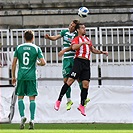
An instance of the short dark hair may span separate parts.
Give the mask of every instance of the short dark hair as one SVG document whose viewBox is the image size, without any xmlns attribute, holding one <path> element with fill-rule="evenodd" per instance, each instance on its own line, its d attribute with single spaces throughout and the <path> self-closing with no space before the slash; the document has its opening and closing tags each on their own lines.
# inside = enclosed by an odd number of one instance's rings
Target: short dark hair
<svg viewBox="0 0 133 133">
<path fill-rule="evenodd" d="M 73 20 L 72 22 L 76 24 L 80 23 L 81 22 L 77 19 Z"/>
<path fill-rule="evenodd" d="M 75 28 L 75 30 L 79 29 L 80 27 L 80 25 L 85 25 L 82 23 L 78 23 Z"/>
<path fill-rule="evenodd" d="M 34 32 L 30 30 L 27 30 L 26 32 L 25 30 L 24 37 L 26 41 L 31 41 L 33 39 L 34 33 Z"/>
</svg>

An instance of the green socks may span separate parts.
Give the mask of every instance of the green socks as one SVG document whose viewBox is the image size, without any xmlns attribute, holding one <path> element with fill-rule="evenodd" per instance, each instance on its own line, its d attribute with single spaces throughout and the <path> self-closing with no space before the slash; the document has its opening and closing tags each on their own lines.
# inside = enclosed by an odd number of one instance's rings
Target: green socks
<svg viewBox="0 0 133 133">
<path fill-rule="evenodd" d="M 71 98 L 71 87 L 69 87 L 66 93 L 66 97 L 69 98 Z"/>
<path fill-rule="evenodd" d="M 31 120 L 35 120 L 34 119 L 35 114 L 36 104 L 34 100 L 31 100 L 30 103 L 30 110 Z"/>
<path fill-rule="evenodd" d="M 25 106 L 23 100 L 24 99 L 19 99 L 18 102 L 18 107 L 21 118 L 22 117 L 26 116 L 24 114 Z M 35 112 L 36 104 L 34 100 L 31 100 L 30 103 L 30 114 L 31 120 L 34 120 Z"/>
<path fill-rule="evenodd" d="M 24 113 L 25 107 L 23 100 L 24 99 L 18 99 L 18 106 L 19 112 L 21 117 L 24 117 Z"/>
</svg>

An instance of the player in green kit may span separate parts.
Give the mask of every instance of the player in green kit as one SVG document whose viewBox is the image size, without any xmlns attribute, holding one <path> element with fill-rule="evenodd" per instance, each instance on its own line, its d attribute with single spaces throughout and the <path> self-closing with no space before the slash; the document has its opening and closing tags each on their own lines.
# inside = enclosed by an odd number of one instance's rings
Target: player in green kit
<svg viewBox="0 0 133 133">
<path fill-rule="evenodd" d="M 78 22 L 79 24 L 79 20 L 73 20 L 69 25 L 68 29 L 66 30 L 62 30 L 59 35 L 51 36 L 50 36 L 47 34 L 44 36 L 45 38 L 53 41 L 57 40 L 61 38 L 63 38 L 63 47 L 64 47 L 62 51 L 59 52 L 59 56 L 60 56 L 64 55 L 63 62 L 63 67 L 62 72 L 64 80 L 64 83 L 66 83 L 70 72 L 72 68 L 74 60 L 75 51 L 72 50 L 70 46 L 71 46 L 71 42 L 73 39 L 74 38 L 77 36 L 77 31 L 76 33 L 75 28 L 77 24 Z M 71 88 L 70 86 L 66 94 L 67 100 L 66 109 L 69 110 L 71 109 L 71 106 L 73 103 L 71 99 Z M 79 82 L 80 89 L 82 89 L 82 84 L 83 83 Z M 86 99 L 86 105 L 90 100 L 91 99 Z"/>
<path fill-rule="evenodd" d="M 17 84 L 15 92 L 16 95 L 18 95 L 18 107 L 21 118 L 20 129 L 24 129 L 26 119 L 24 111 L 25 109 L 25 105 L 23 101 L 24 96 L 29 96 L 30 104 L 30 116 L 29 129 L 34 129 L 34 119 L 35 111 L 36 107 L 35 98 L 38 94 L 37 89 L 37 83 L 36 78 L 37 80 L 36 73 L 36 64 L 42 66 L 43 66 L 46 64 L 41 50 L 40 47 L 39 47 L 32 43 L 34 39 L 34 33 L 31 31 L 29 30 L 24 33 L 24 38 L 26 42 L 27 43 L 25 43 L 18 45 L 15 51 L 12 66 L 12 84 L 15 85 L 16 85 L 16 77 L 15 75 L 17 62 L 18 60 L 18 67 L 17 80 Z M 40 61 L 37 61 L 38 60 Z"/>
</svg>

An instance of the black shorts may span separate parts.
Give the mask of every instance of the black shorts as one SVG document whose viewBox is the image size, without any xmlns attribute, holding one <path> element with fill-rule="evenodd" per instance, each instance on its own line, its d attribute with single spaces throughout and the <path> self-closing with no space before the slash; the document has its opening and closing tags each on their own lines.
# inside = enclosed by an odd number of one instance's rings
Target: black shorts
<svg viewBox="0 0 133 133">
<path fill-rule="evenodd" d="M 70 73 L 69 76 L 70 77 L 74 79 L 79 79 L 81 81 L 86 80 L 90 81 L 90 60 L 83 59 L 79 58 L 75 58 L 74 60 L 74 64 Z"/>
</svg>

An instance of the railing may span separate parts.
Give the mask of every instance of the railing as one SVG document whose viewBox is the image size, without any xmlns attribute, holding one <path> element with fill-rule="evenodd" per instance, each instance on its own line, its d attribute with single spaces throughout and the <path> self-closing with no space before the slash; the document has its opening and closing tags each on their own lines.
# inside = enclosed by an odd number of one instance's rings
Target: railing
<svg viewBox="0 0 133 133">
<path fill-rule="evenodd" d="M 99 28 L 100 44 L 101 44 L 100 48 L 101 50 L 105 50 L 109 51 L 109 55 L 106 59 L 102 54 L 101 57 L 101 64 L 105 63 L 110 64 L 132 64 L 133 62 L 133 53 L 132 55 L 133 49 L 133 27 L 101 27 Z"/>
<path fill-rule="evenodd" d="M 35 44 L 40 46 L 41 47 L 44 54 L 45 59 L 46 59 L 48 64 L 53 65 L 58 65 L 62 62 L 62 58 L 60 57 L 58 57 L 58 52 L 62 49 L 63 39 L 60 39 L 55 41 L 51 41 L 47 39 L 44 38 L 44 36 L 45 34 L 54 35 L 60 34 L 61 30 L 65 29 L 63 28 L 54 28 L 50 29 L 50 28 L 48 29 L 31 29 L 33 30 L 35 34 L 35 38 L 33 43 L 35 43 Z M 12 29 L 11 32 L 11 46 L 16 46 L 22 43 L 24 43 L 24 39 L 23 37 L 24 31 L 27 29 Z M 86 31 L 87 29 L 87 34 L 89 37 L 89 38 L 93 40 L 94 44 L 98 44 L 98 35 L 97 28 L 87 28 Z M 93 57 L 94 62 L 98 61 L 97 55 Z M 12 56 L 13 54 L 14 48 L 12 48 Z"/>
<path fill-rule="evenodd" d="M 9 57 L 10 59 L 8 52 L 9 54 L 9 46 L 8 48 L 9 44 L 9 30 L 5 30 L 3 29 L 1 30 L 0 31 L 0 66 L 9 66 L 9 61 L 10 63 Z"/>
<path fill-rule="evenodd" d="M 98 55 L 92 54 L 91 57 L 91 65 L 94 64 L 98 65 L 99 63 L 102 64 L 133 64 L 133 36 L 133 27 L 100 27 L 99 30 L 95 27 L 90 27 L 92 28 L 86 28 L 87 32 L 87 34 L 92 41 L 94 46 L 98 49 L 105 50 L 109 51 L 109 55 L 110 56 L 106 57 L 103 55 Z M 62 62 L 62 58 L 58 56 L 58 52 L 62 49 L 62 45 L 63 41 L 62 39 L 56 40 L 58 41 L 51 41 L 47 39 L 44 38 L 44 34 L 56 35 L 60 33 L 63 28 L 50 28 L 46 29 L 30 29 L 33 30 L 35 34 L 35 38 L 34 42 L 35 44 L 40 46 L 41 47 L 44 54 L 45 59 L 47 60 L 47 64 L 52 65 L 60 65 Z M 13 54 L 16 46 L 20 44 L 24 43 L 24 39 L 23 35 L 25 30 L 28 30 L 26 29 L 11 29 L 9 33 L 9 30 L 0 30 L 0 64 L 2 67 L 6 65 L 10 67 L 13 58 Z"/>
</svg>

